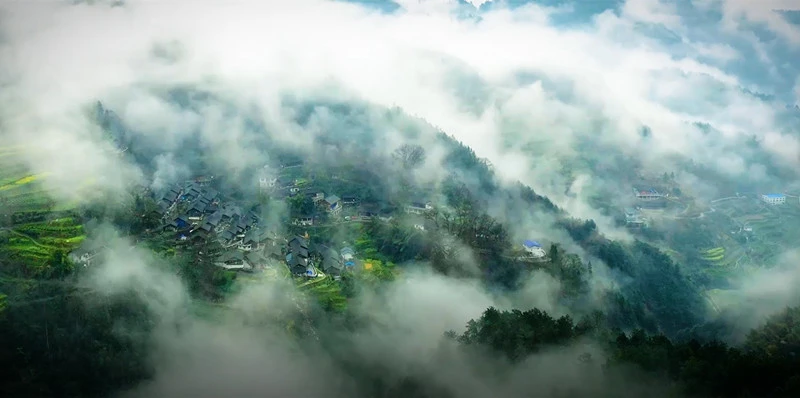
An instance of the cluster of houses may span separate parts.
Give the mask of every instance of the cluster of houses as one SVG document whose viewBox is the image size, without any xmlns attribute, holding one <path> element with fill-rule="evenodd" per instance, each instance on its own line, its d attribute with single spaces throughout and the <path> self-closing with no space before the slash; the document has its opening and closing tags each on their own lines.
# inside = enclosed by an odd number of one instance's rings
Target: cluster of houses
<svg viewBox="0 0 800 398">
<path fill-rule="evenodd" d="M 175 232 L 177 240 L 198 239 L 206 239 L 214 232 L 222 245 L 226 247 L 241 245 L 248 232 L 258 225 L 259 215 L 254 210 L 246 211 L 236 205 L 222 202 L 219 192 L 193 180 L 184 186 L 174 186 L 159 200 L 158 209 L 159 214 L 165 222 L 163 229 L 167 231 Z M 178 207 L 182 210 L 181 214 L 170 217 Z"/>
<path fill-rule="evenodd" d="M 177 241 L 216 238 L 225 249 L 214 263 L 224 269 L 246 271 L 259 269 L 275 259 L 284 262 L 292 274 L 316 278 L 318 270 L 337 279 L 345 269 L 356 266 L 353 248 L 343 247 L 340 252 L 324 245 L 309 246 L 308 237 L 296 236 L 287 241 L 260 224 L 260 218 L 256 211 L 248 211 L 224 201 L 217 190 L 209 187 L 212 178 L 200 178 L 170 187 L 158 200 L 157 213 L 164 222 L 163 230 L 174 232 Z M 301 226 L 313 226 L 321 213 L 336 217 L 341 216 L 343 209 L 349 208 L 345 221 L 365 220 L 375 218 L 389 222 L 396 212 L 394 208 L 376 203 L 363 203 L 357 195 L 347 194 L 341 196 L 311 187 L 302 187 L 301 178 L 293 178 L 291 170 L 303 165 L 302 160 L 290 160 L 280 163 L 280 175 L 270 175 L 268 165 L 258 179 L 259 188 L 277 198 L 298 195 L 304 195 L 314 203 L 314 211 L 294 216 L 292 223 Z M 403 208 L 406 214 L 421 215 L 434 209 L 432 202 L 417 198 Z M 418 229 L 425 230 L 423 223 L 413 225 Z"/>
<path fill-rule="evenodd" d="M 330 216 L 340 217 L 344 208 L 352 209 L 345 218 L 346 221 L 368 220 L 374 218 L 387 222 L 392 220 L 395 212 L 393 208 L 375 203 L 362 203 L 361 199 L 352 194 L 339 196 L 335 194 L 327 194 L 313 188 L 308 188 L 295 193 L 304 195 L 312 200 L 315 206 L 315 210 L 306 214 L 298 214 L 292 221 L 293 225 L 312 226 L 319 219 L 318 215 L 323 212 Z M 417 200 L 408 205 L 404 209 L 406 213 L 420 215 L 433 210 L 433 205 L 430 201 Z"/>
<path fill-rule="evenodd" d="M 343 248 L 340 253 L 334 249 L 322 244 L 311 245 L 306 237 L 300 236 L 295 236 L 286 244 L 285 262 L 291 274 L 297 276 L 305 276 L 311 278 L 319 276 L 317 270 L 319 269 L 325 274 L 335 279 L 339 279 L 344 271 L 355 266 L 354 252 L 352 248 L 348 247 Z"/>
</svg>

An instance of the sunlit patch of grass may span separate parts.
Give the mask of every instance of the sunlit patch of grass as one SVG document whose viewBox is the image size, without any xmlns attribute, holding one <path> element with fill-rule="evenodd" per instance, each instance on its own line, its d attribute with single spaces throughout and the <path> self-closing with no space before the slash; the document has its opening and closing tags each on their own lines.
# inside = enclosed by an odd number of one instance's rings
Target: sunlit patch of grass
<svg viewBox="0 0 800 398">
<path fill-rule="evenodd" d="M 42 173 L 40 174 L 28 175 L 17 179 L 0 187 L 0 191 L 8 190 L 14 188 L 26 185 L 36 181 L 48 175 L 48 173 Z"/>
<path fill-rule="evenodd" d="M 702 251 L 702 258 L 706 261 L 713 263 L 715 265 L 720 265 L 725 258 L 725 251 L 726 251 L 724 247 L 717 247 Z"/>
</svg>

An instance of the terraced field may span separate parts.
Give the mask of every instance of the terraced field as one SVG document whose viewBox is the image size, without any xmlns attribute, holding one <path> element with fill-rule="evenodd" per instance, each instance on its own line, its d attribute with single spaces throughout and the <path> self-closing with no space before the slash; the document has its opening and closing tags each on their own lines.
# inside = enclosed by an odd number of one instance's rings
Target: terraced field
<svg viewBox="0 0 800 398">
<path fill-rule="evenodd" d="M 79 220 L 75 219 L 68 206 L 57 206 L 42 182 L 47 178 L 48 174 L 34 174 L 27 169 L 20 156 L 26 148 L 18 146 L 0 147 L 0 223 L 0 255 L 22 265 L 34 274 L 45 271 L 48 265 L 57 260 L 59 253 L 65 255 L 79 246 L 85 237 L 84 232 Z"/>
<path fill-rule="evenodd" d="M 722 261 L 725 257 L 725 247 L 717 247 L 703 251 L 702 256 L 703 259 L 711 263 L 717 263 Z"/>
<path fill-rule="evenodd" d="M 721 203 L 717 207 L 721 210 L 739 225 L 752 228 L 752 233 L 747 243 L 737 245 L 725 243 L 728 248 L 741 247 L 737 252 L 738 260 L 730 260 L 734 253 L 726 253 L 726 259 L 720 265 L 728 264 L 733 261 L 734 265 L 750 265 L 758 267 L 769 265 L 785 251 L 787 247 L 792 247 L 800 237 L 800 205 L 794 201 L 790 200 L 784 205 L 778 206 L 771 206 L 749 199 Z"/>
<path fill-rule="evenodd" d="M 25 165 L 20 156 L 25 147 L 8 147 L 0 147 L 0 208 L 4 214 L 18 212 L 42 210 L 51 208 L 54 204 L 41 183 L 42 179 L 47 178 L 47 174 L 35 174 L 30 172 Z"/>
<path fill-rule="evenodd" d="M 64 256 L 79 246 L 85 238 L 83 227 L 74 219 L 70 217 L 17 224 L 0 231 L 0 237 L 4 238 L 5 242 L 0 248 L 0 253 L 9 258 L 22 263 L 27 269 L 36 273 L 41 271 L 49 265 L 60 251 Z"/>
<path fill-rule="evenodd" d="M 318 283 L 313 284 L 306 286 L 306 292 L 316 299 L 320 303 L 324 306 L 337 311 L 341 311 L 345 309 L 347 305 L 347 300 L 342 291 L 341 286 L 339 283 L 328 277 Z"/>
</svg>

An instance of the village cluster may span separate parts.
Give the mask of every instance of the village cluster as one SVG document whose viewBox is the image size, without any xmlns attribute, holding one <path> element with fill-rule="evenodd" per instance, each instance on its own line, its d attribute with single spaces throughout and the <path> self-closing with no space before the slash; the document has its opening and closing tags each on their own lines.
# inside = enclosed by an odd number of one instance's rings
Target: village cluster
<svg viewBox="0 0 800 398">
<path fill-rule="evenodd" d="M 353 248 L 346 246 L 336 249 L 323 245 L 311 244 L 308 234 L 287 239 L 282 237 L 275 225 L 269 225 L 260 218 L 260 210 L 258 206 L 246 209 L 226 200 L 218 191 L 210 187 L 213 178 L 199 178 L 170 188 L 158 201 L 158 215 L 164 222 L 164 230 L 174 232 L 177 240 L 208 239 L 217 239 L 224 249 L 216 264 L 224 269 L 246 271 L 262 269 L 278 261 L 283 262 L 292 274 L 315 278 L 321 273 L 337 278 L 344 271 L 359 266 Z M 294 226 L 313 226 L 323 219 L 335 223 L 364 221 L 375 218 L 385 222 L 391 221 L 396 215 L 396 209 L 377 203 L 364 202 L 358 195 L 325 193 L 311 185 L 303 186 L 299 178 L 283 175 L 275 177 L 266 174 L 259 179 L 259 188 L 274 198 L 282 199 L 303 195 L 314 203 L 314 210 L 304 214 L 295 214 L 291 221 Z M 423 215 L 434 209 L 432 202 L 419 198 L 405 205 L 402 211 L 415 229 L 425 231 L 427 227 Z M 527 256 L 540 259 L 545 257 L 546 253 L 541 244 L 531 240 L 524 240 L 521 247 Z M 284 172 L 303 164 L 285 163 L 279 167 Z"/>
<path fill-rule="evenodd" d="M 177 241 L 216 239 L 225 248 L 215 263 L 220 267 L 229 270 L 249 271 L 263 269 L 278 261 L 283 262 L 292 274 L 313 278 L 323 274 L 338 278 L 344 271 L 359 266 L 353 247 L 343 246 L 339 250 L 320 244 L 311 244 L 308 234 L 287 239 L 279 233 L 280 228 L 261 219 L 259 206 L 244 208 L 232 201 L 226 201 L 223 195 L 211 187 L 214 178 L 199 178 L 170 187 L 162 196 L 156 198 L 158 216 L 163 222 L 163 230 L 174 233 Z M 312 186 L 303 187 L 298 178 L 284 177 L 262 177 L 259 181 L 260 189 L 274 198 L 281 199 L 303 195 L 313 202 L 314 210 L 305 214 L 295 214 L 291 221 L 294 226 L 313 226 L 323 219 L 329 222 L 357 222 L 376 218 L 386 222 L 394 219 L 395 211 L 377 203 L 365 203 L 355 194 L 346 195 L 326 194 Z M 420 216 L 414 224 L 415 229 L 425 231 L 425 224 L 421 215 L 433 209 L 432 202 L 416 199 L 403 208 L 408 216 Z M 298 166 L 294 164 L 282 164 L 281 169 L 285 171 Z M 348 209 L 347 215 L 342 215 L 344 207 Z"/>
</svg>

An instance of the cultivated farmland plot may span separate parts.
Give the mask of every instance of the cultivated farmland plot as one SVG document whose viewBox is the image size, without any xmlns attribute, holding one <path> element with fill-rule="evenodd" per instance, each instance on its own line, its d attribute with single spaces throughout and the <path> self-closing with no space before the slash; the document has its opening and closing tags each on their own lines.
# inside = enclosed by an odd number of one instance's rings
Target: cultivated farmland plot
<svg viewBox="0 0 800 398">
<path fill-rule="evenodd" d="M 56 216 L 52 211 L 55 204 L 42 182 L 46 175 L 33 175 L 20 160 L 18 154 L 23 148 L 0 147 L 0 212 L 7 216 L 11 223 L 2 233 L 8 240 L 0 249 L 9 258 L 16 260 L 35 273 L 44 271 L 58 250 L 66 254 L 78 247 L 85 237 L 83 228 L 73 217 L 64 217 L 48 220 Z"/>
</svg>

